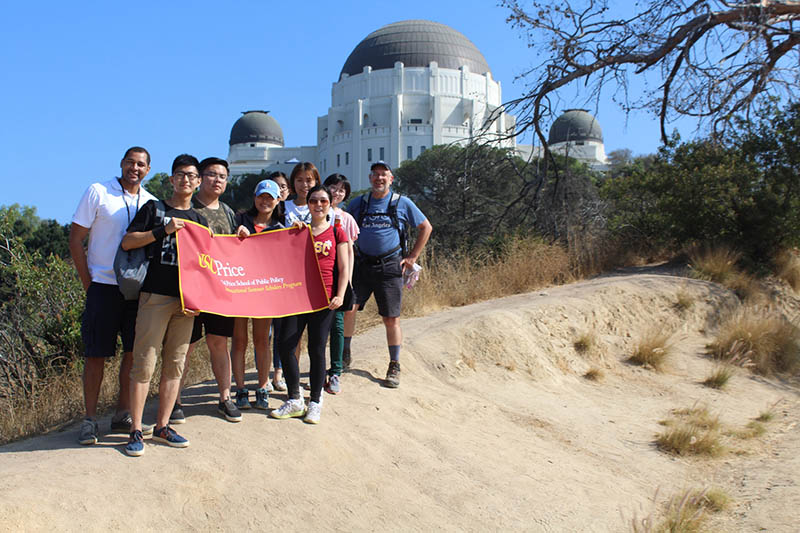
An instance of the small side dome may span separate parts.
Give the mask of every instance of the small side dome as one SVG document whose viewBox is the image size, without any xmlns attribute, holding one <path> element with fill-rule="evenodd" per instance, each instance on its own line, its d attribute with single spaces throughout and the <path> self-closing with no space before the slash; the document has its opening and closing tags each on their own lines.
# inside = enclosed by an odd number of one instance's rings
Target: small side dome
<svg viewBox="0 0 800 533">
<path fill-rule="evenodd" d="M 548 143 L 553 144 L 566 142 L 585 141 L 594 141 L 602 143 L 603 141 L 602 131 L 597 119 L 586 110 L 582 109 L 569 109 L 556 119 L 549 132 Z"/>
<path fill-rule="evenodd" d="M 269 111 L 254 110 L 243 112 L 243 116 L 236 121 L 231 129 L 229 145 L 244 143 L 268 143 L 284 147 L 284 141 L 282 129 L 276 119 L 269 115 Z"/>
</svg>

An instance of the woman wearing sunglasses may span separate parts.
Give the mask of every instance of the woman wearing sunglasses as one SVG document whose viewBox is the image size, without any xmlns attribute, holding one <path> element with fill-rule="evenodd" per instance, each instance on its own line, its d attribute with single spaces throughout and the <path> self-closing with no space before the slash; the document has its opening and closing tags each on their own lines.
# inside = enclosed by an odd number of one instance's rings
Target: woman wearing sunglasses
<svg viewBox="0 0 800 533">
<path fill-rule="evenodd" d="M 334 310 L 342 305 L 349 277 L 348 252 L 349 240 L 342 228 L 331 223 L 331 204 L 332 196 L 328 188 L 322 185 L 317 185 L 309 190 L 305 199 L 309 208 L 314 246 L 324 286 L 330 301 L 328 308 L 319 311 L 287 317 L 282 320 L 278 348 L 288 389 L 289 399 L 280 407 L 270 413 L 271 417 L 280 419 L 305 416 L 304 422 L 315 424 L 320 421 L 322 404 L 321 394 L 325 380 L 325 349 L 334 316 Z M 294 355 L 294 351 L 306 326 L 308 327 L 308 350 L 310 361 L 310 400 L 307 409 L 301 394 L 299 365 Z M 334 268 L 338 270 L 337 287 L 333 288 Z M 306 227 L 304 223 L 297 221 L 292 226 L 298 228 Z"/>
</svg>

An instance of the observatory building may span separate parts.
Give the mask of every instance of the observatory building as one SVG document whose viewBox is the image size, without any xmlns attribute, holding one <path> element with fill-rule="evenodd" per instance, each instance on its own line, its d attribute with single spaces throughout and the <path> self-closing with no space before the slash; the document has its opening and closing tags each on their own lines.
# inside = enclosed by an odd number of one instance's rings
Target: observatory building
<svg viewBox="0 0 800 533">
<path fill-rule="evenodd" d="M 288 173 L 297 161 L 313 161 L 324 177 L 336 171 L 347 176 L 355 190 L 368 187 L 369 168 L 374 161 L 385 160 L 395 169 L 405 160 L 415 158 L 434 145 L 456 143 L 465 144 L 478 136 L 526 156 L 537 152 L 532 146 L 517 145 L 514 136 L 515 118 L 502 110 L 501 83 L 493 79 L 488 63 L 474 44 L 461 33 L 445 25 L 425 20 L 408 20 L 387 25 L 369 34 L 350 52 L 331 91 L 331 102 L 325 115 L 317 118 L 316 146 L 285 147 L 282 129 L 275 117 L 281 112 L 247 111 L 236 121 L 231 130 L 229 160 L 232 175 L 278 170 Z M 586 112 L 570 110 L 556 120 L 550 132 L 550 139 L 569 151 L 569 155 L 596 164 L 606 163 L 599 124 Z"/>
</svg>

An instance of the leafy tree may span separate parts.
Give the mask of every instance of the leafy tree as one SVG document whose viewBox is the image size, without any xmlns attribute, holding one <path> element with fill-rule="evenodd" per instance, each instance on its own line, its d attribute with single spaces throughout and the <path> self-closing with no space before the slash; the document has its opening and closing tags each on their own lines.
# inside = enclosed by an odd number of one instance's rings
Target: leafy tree
<svg viewBox="0 0 800 533">
<path fill-rule="evenodd" d="M 17 204 L 0 207 L 0 221 L 9 237 L 18 237 L 26 248 L 38 251 L 42 259 L 46 259 L 51 253 L 63 258 L 69 257 L 68 241 L 69 237 L 69 225 L 62 225 L 52 219 L 41 220 L 36 213 L 36 208 Z"/>
<path fill-rule="evenodd" d="M 557 157 L 555 162 L 563 168 L 559 186 L 555 179 L 546 177 L 544 163 L 528 164 L 507 150 L 483 145 L 470 145 L 463 147 L 452 145 L 439 145 L 427 150 L 414 160 L 406 160 L 396 171 L 396 189 L 413 199 L 435 227 L 433 237 L 438 244 L 446 249 L 491 245 L 496 239 L 508 234 L 537 231 L 555 238 L 562 238 L 566 235 L 567 213 L 580 211 L 576 205 L 595 193 L 587 168 L 573 160 Z"/>
<path fill-rule="evenodd" d="M 170 181 L 170 174 L 163 172 L 154 174 L 149 180 L 147 180 L 144 185 L 145 189 L 159 199 L 166 200 L 172 196 L 173 192 L 173 187 Z"/>
<path fill-rule="evenodd" d="M 253 206 L 253 197 L 256 185 L 262 180 L 267 179 L 268 174 L 265 170 L 258 174 L 246 174 L 234 177 L 228 184 L 225 193 L 219 198 L 229 205 L 235 212 L 248 209 Z"/>
<path fill-rule="evenodd" d="M 544 146 L 547 142 L 541 128 L 545 118 L 551 116 L 561 88 L 577 83 L 583 85 L 587 102 L 599 98 L 602 89 L 611 84 L 620 105 L 627 111 L 636 108 L 653 110 L 659 117 L 663 141 L 667 140 L 665 124 L 676 116 L 709 118 L 716 132 L 725 129 L 736 114 L 747 114 L 760 106 L 759 96 L 796 93 L 800 80 L 797 68 L 800 36 L 793 24 L 800 20 L 800 2 L 791 0 L 693 0 L 648 0 L 623 6 L 634 13 L 620 18 L 612 13 L 606 0 L 568 0 L 560 2 L 501 0 L 500 5 L 509 9 L 508 21 L 526 35 L 530 46 L 542 58 L 540 63 L 521 75 L 528 83 L 529 90 L 505 108 L 518 114 L 517 131 L 533 128 Z M 638 96 L 628 92 L 630 76 L 648 73 L 657 75 L 657 87 Z"/>
<path fill-rule="evenodd" d="M 0 221 L 0 267 L 5 293 L 0 301 L 0 399 L 28 399 L 44 379 L 70 366 L 81 354 L 80 315 L 83 309 L 84 290 L 71 265 L 54 254 L 45 259 L 37 250 L 28 250 L 19 237 L 11 235 L 8 222 Z"/>
<path fill-rule="evenodd" d="M 783 111 L 772 110 L 746 131 L 733 133 L 725 144 L 707 139 L 684 143 L 676 136 L 662 148 L 650 166 L 631 164 L 626 171 L 606 181 L 602 193 L 613 205 L 609 224 L 611 230 L 633 242 L 648 241 L 658 246 L 680 247 L 697 243 L 724 242 L 740 250 L 752 262 L 767 262 L 779 248 L 800 244 L 800 160 L 793 149 L 800 140 L 800 106 L 793 104 Z"/>
</svg>

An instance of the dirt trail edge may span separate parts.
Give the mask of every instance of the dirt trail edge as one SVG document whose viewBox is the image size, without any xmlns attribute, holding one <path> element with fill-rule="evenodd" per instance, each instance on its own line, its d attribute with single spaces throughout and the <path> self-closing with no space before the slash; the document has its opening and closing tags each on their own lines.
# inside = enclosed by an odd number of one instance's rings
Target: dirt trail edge
<svg viewBox="0 0 800 533">
<path fill-rule="evenodd" d="M 733 499 L 731 508 L 713 519 L 717 531 L 796 531 L 800 496 L 800 397 L 796 386 L 739 372 L 723 392 L 700 385 L 715 366 L 702 353 L 723 312 L 736 304 L 733 295 L 713 284 L 665 275 L 636 274 L 598 279 L 472 305 L 404 321 L 401 388 L 393 390 L 379 386 L 388 362 L 383 328 L 375 328 L 353 340 L 353 370 L 342 377 L 342 395 L 325 395 L 321 425 L 309 426 L 298 419 L 272 420 L 262 411 L 245 411 L 243 423 L 229 424 L 216 414 L 215 387 L 210 382 L 191 387 L 185 403 L 188 420 L 179 431 L 192 442 L 188 449 L 174 449 L 147 441 L 145 456 L 131 459 L 122 452 L 125 435 L 102 435 L 99 444 L 87 448 L 75 444 L 76 428 L 0 447 L 0 531 L 76 531 L 176 529 L 198 531 L 278 528 L 289 531 L 323 528 L 338 530 L 428 530 L 627 531 L 630 520 L 653 512 L 656 491 L 660 501 L 687 488 L 722 487 Z M 653 439 L 672 409 L 706 405 L 727 427 L 740 428 L 770 407 L 776 414 L 763 437 L 730 443 L 731 452 L 719 459 L 676 458 L 656 450 Z M 662 374 L 625 362 L 639 336 L 653 328 L 670 331 L 676 352 Z M 572 343 L 585 332 L 595 336 L 597 348 L 579 355 Z M 693 305 L 681 312 L 676 304 L 679 294 L 690 297 Z M 604 376 L 597 382 L 582 377 L 592 367 Z M 276 393 L 269 404 L 275 409 L 286 396 Z M 144 420 L 152 421 L 154 405 L 150 403 Z"/>
</svg>

